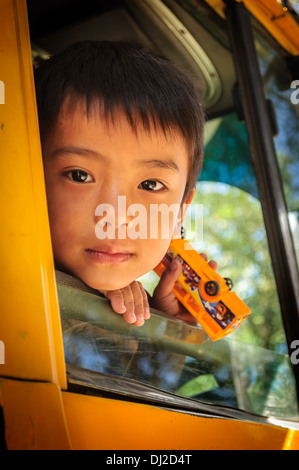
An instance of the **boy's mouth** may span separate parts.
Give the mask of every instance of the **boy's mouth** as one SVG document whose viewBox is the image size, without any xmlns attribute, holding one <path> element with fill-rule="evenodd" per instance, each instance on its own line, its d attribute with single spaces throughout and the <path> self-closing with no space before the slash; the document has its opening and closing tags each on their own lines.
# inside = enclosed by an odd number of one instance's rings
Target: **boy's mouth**
<svg viewBox="0 0 299 470">
<path fill-rule="evenodd" d="M 112 247 L 102 247 L 99 249 L 86 249 L 85 251 L 90 258 L 95 261 L 101 263 L 122 263 L 129 260 L 134 254 L 122 248 Z"/>
</svg>

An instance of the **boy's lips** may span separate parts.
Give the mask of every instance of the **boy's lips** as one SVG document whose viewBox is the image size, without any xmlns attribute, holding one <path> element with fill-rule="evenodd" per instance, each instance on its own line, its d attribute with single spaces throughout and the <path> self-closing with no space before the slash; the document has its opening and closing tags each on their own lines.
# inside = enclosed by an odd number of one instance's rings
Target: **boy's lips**
<svg viewBox="0 0 299 470">
<path fill-rule="evenodd" d="M 102 263 L 122 263 L 130 259 L 134 254 L 125 249 L 120 247 L 106 246 L 108 247 L 102 247 L 94 249 L 86 249 L 85 251 L 90 258 L 97 262 Z"/>
</svg>

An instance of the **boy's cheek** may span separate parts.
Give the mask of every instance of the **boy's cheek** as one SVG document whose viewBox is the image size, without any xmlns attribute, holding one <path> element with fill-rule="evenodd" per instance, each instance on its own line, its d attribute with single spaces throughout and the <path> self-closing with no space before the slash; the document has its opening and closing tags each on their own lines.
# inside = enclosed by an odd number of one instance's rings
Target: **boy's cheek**
<svg viewBox="0 0 299 470">
<path fill-rule="evenodd" d="M 101 290 L 114 290 L 123 288 L 127 286 L 132 282 L 153 269 L 162 259 L 168 247 L 168 240 L 163 245 L 159 244 L 159 247 L 152 248 L 148 250 L 142 250 L 143 255 L 138 254 L 134 255 L 130 261 L 121 265 L 107 265 L 103 264 L 98 266 L 91 263 L 86 260 L 83 253 L 82 257 L 76 253 L 71 254 L 71 250 L 69 246 L 67 254 L 60 246 L 60 255 L 56 256 L 56 262 L 66 271 L 81 279 L 87 285 L 94 289 Z"/>
</svg>

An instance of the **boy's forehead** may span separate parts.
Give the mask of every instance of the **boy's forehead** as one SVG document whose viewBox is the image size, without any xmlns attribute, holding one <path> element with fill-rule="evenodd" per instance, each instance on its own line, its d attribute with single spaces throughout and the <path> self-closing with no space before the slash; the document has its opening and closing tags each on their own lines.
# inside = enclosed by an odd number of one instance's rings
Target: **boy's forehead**
<svg viewBox="0 0 299 470">
<path fill-rule="evenodd" d="M 79 99 L 67 98 L 63 103 L 53 126 L 43 143 L 44 159 L 57 150 L 55 148 L 70 146 L 82 142 L 92 147 L 93 143 L 109 142 L 109 138 L 115 142 L 115 138 L 121 141 L 124 145 L 128 142 L 135 142 L 142 149 L 146 148 L 149 152 L 154 151 L 158 151 L 157 157 L 165 151 L 174 151 L 180 154 L 181 163 L 188 168 L 190 165 L 188 148 L 185 140 L 178 129 L 174 128 L 168 129 L 164 131 L 161 126 L 157 126 L 151 123 L 149 128 L 144 125 L 141 119 L 137 116 L 135 120 L 135 125 L 132 125 L 126 114 L 122 109 L 114 110 L 113 113 L 105 113 L 100 103 L 93 101 L 88 107 L 85 99 Z"/>
<path fill-rule="evenodd" d="M 186 150 L 189 159 L 189 153 L 188 144 L 179 129 L 175 126 L 170 126 L 164 130 L 159 123 L 153 122 L 153 119 L 149 116 L 149 125 L 145 124 L 137 112 L 131 119 L 121 107 L 111 110 L 106 111 L 100 101 L 96 99 L 87 104 L 86 98 L 68 96 L 63 102 L 55 122 L 47 137 L 52 140 L 54 134 L 64 132 L 72 134 L 72 129 L 83 133 L 90 128 L 97 128 L 105 129 L 105 132 L 113 134 L 115 131 L 123 133 L 125 137 L 129 133 L 135 135 L 136 139 L 140 141 L 145 136 L 147 140 L 164 143 L 174 143 L 178 144 Z"/>
</svg>

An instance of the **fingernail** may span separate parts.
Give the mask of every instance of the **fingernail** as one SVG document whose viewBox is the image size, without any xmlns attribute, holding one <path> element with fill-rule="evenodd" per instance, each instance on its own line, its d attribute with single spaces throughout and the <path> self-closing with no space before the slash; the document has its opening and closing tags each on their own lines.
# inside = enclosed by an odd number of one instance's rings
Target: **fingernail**
<svg viewBox="0 0 299 470">
<path fill-rule="evenodd" d="M 172 271 L 174 271 L 176 268 L 177 264 L 175 259 L 173 259 L 169 265 L 169 269 Z"/>
<path fill-rule="evenodd" d="M 170 270 L 172 271 L 176 270 L 178 266 L 182 264 L 181 260 L 178 258 L 174 258 L 171 262 L 169 266 Z"/>
<path fill-rule="evenodd" d="M 149 319 L 151 315 L 150 312 L 151 311 L 147 308 L 146 307 L 144 314 L 145 319 Z"/>
</svg>

